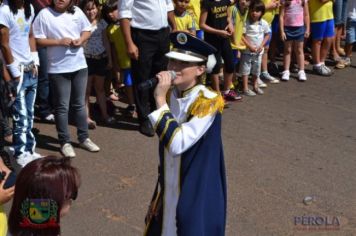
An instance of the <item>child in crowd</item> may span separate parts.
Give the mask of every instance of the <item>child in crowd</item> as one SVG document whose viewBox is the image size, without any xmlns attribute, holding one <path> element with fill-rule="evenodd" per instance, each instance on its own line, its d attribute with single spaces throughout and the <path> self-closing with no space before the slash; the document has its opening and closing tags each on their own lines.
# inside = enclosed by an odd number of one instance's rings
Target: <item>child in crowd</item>
<svg viewBox="0 0 356 236">
<path fill-rule="evenodd" d="M 1 173 L 5 173 L 7 175 L 3 178 L 0 178 L 0 236 L 6 236 L 7 234 L 7 218 L 2 206 L 11 199 L 14 193 L 15 188 L 14 186 L 6 189 L 4 189 L 4 185 L 8 176 L 10 172 L 10 171 L 7 167 L 3 162 L 2 158 L 0 156 L 0 171 Z"/>
<path fill-rule="evenodd" d="M 310 16 L 311 26 L 312 47 L 313 69 L 314 73 L 324 76 L 329 76 L 333 73 L 331 69 L 325 65 L 325 61 L 327 57 L 330 47 L 333 41 L 334 33 L 334 28 L 333 5 L 333 0 L 308 0 Z"/>
<path fill-rule="evenodd" d="M 194 18 L 187 10 L 190 0 L 174 0 L 174 6 L 175 4 L 174 12 L 174 16 L 176 24 L 177 30 L 181 31 L 185 31 L 193 35 L 196 35 L 196 22 Z"/>
<path fill-rule="evenodd" d="M 261 73 L 260 78 L 271 83 L 279 83 L 279 80 L 270 75 L 268 71 L 268 53 L 272 35 L 272 31 L 271 31 L 269 39 L 266 45 L 265 44 L 264 52 L 262 56 Z M 280 5 L 279 0 L 262 0 L 262 1 L 265 5 L 265 15 L 264 13 L 263 18 L 268 24 L 270 28 L 272 26 L 272 22 L 277 11 Z M 268 87 L 262 82 L 264 81 L 259 81 L 259 82 L 262 86 L 260 87 Z"/>
<path fill-rule="evenodd" d="M 248 16 L 248 8 L 250 4 L 250 0 L 237 0 L 233 6 L 229 7 L 229 11 L 231 11 L 232 20 L 234 27 L 234 32 L 231 38 L 231 45 L 233 52 L 234 60 L 234 65 L 235 69 L 233 78 L 236 78 L 236 74 L 238 71 L 238 66 L 241 55 L 241 50 L 245 50 L 246 46 L 242 41 L 243 28 L 245 23 Z M 235 86 L 236 85 L 238 81 L 234 81 Z"/>
<path fill-rule="evenodd" d="M 280 26 L 281 38 L 284 42 L 284 53 L 283 58 L 284 70 L 281 79 L 285 81 L 288 81 L 290 77 L 290 71 L 289 71 L 291 60 L 292 48 L 293 46 L 296 56 L 299 70 L 298 75 L 298 79 L 301 81 L 306 81 L 307 79 L 304 69 L 304 38 L 308 38 L 310 30 L 309 27 L 309 13 L 307 4 L 306 0 L 282 0 L 280 10 Z"/>
<path fill-rule="evenodd" d="M 21 171 L 17 177 L 15 187 L 15 192 L 13 201 L 9 216 L 9 232 L 14 236 L 26 235 L 47 236 L 57 236 L 61 235 L 61 228 L 60 224 L 61 218 L 67 214 L 73 201 L 77 198 L 78 191 L 80 184 L 80 177 L 77 169 L 71 166 L 69 158 L 59 158 L 52 156 L 48 156 L 31 162 Z M 40 214 L 42 212 L 48 214 Z"/>
<path fill-rule="evenodd" d="M 102 117 L 105 123 L 110 125 L 115 123 L 115 118 L 108 115 L 106 101 L 106 97 L 104 88 L 105 76 L 107 72 L 107 69 L 111 69 L 112 63 L 110 46 L 107 39 L 106 30 L 107 24 L 105 20 L 101 18 L 99 0 L 83 0 L 80 6 L 86 15 L 92 27 L 90 38 L 84 46 L 84 52 L 88 66 L 88 79 L 86 93 L 87 121 L 89 129 L 96 129 L 96 122 L 90 118 L 89 103 L 89 99 L 93 86 L 96 93 L 97 102 L 100 108 Z"/>
<path fill-rule="evenodd" d="M 224 97 L 225 101 L 236 101 L 242 99 L 235 91 L 231 89 L 234 69 L 233 56 L 232 49 L 230 43 L 230 37 L 232 36 L 234 29 L 230 13 L 231 12 L 227 10 L 231 3 L 229 0 L 223 0 L 219 1 L 211 0 L 202 0 L 202 8 L 200 19 L 200 28 L 204 30 L 204 40 L 213 46 L 218 50 L 215 54 L 217 62 L 211 73 L 212 83 L 213 89 L 220 92 L 219 75 L 222 64 L 222 58 L 224 61 L 224 87 L 222 93 Z"/>
<path fill-rule="evenodd" d="M 32 22 L 34 18 L 34 9 L 28 0 L 24 1 L 20 0 L 12 0 L 14 1 L 4 2 L 0 7 L 0 20 L 1 42 L 2 45 L 1 50 L 8 71 L 12 79 L 11 82 L 16 88 L 16 97 L 12 106 L 13 130 L 13 142 L 14 154 L 17 164 L 23 167 L 32 160 L 42 157 L 35 151 L 36 142 L 32 131 L 34 115 L 34 105 L 36 94 L 38 78 L 37 80 L 39 60 L 32 28 Z"/>
<path fill-rule="evenodd" d="M 110 22 L 106 30 L 106 33 L 110 44 L 112 59 L 113 57 L 113 66 L 116 76 L 120 71 L 120 76 L 123 77 L 127 99 L 128 105 L 125 109 L 125 112 L 132 117 L 135 113 L 135 104 L 133 92 L 133 85 L 131 69 L 131 63 L 130 59 L 127 54 L 126 45 L 124 41 L 124 37 L 121 30 L 118 19 L 117 0 L 108 0 L 104 6 L 104 10 L 106 17 Z"/>
<path fill-rule="evenodd" d="M 351 64 L 351 59 L 353 47 L 353 45 L 356 41 L 356 1 L 349 0 L 347 7 L 348 17 L 347 15 L 346 32 L 346 44 L 345 48 L 346 50 L 345 66 L 350 66 Z"/>
<path fill-rule="evenodd" d="M 265 46 L 270 37 L 270 28 L 268 24 L 262 17 L 265 11 L 265 6 L 262 1 L 257 0 L 252 2 L 249 8 L 248 18 L 244 26 L 242 39 L 245 45 L 246 45 L 246 49 L 242 51 L 240 66 L 240 72 L 242 76 L 243 84 L 243 91 L 244 95 L 249 96 L 256 96 L 256 94 L 262 95 L 264 92 L 259 86 L 257 80 L 260 75 L 261 67 L 262 56 L 264 51 Z M 248 88 L 248 76 L 252 74 L 253 91 Z"/>
<path fill-rule="evenodd" d="M 200 17 L 201 11 L 201 0 L 190 0 L 188 5 L 187 10 L 194 18 L 195 24 L 196 22 L 196 36 L 201 39 L 205 38 L 204 37 L 204 31 L 200 29 L 199 24 Z"/>
<path fill-rule="evenodd" d="M 69 107 L 72 106 L 72 113 L 77 129 L 77 134 L 80 147 L 91 152 L 97 152 L 101 149 L 93 142 L 89 138 L 87 119 L 87 114 L 85 104 L 85 99 L 88 71 L 87 64 L 85 59 L 83 45 L 89 38 L 91 34 L 91 25 L 87 18 L 80 8 L 73 5 L 71 0 L 63 0 L 61 1 L 53 0 L 50 6 L 41 10 L 34 22 L 34 32 L 38 45 L 47 47 L 49 80 L 53 91 L 55 114 L 55 119 L 59 142 L 61 146 L 60 150 L 63 155 L 67 157 L 75 157 L 76 155 L 70 140 L 70 136 L 68 127 Z"/>
<path fill-rule="evenodd" d="M 341 46 L 341 40 L 343 32 L 344 32 L 347 14 L 346 9 L 348 0 L 334 0 L 333 5 L 333 9 L 335 28 L 335 36 L 332 44 L 332 48 L 333 58 L 336 63 L 335 67 L 338 69 L 342 69 L 345 68 L 345 62 L 342 57 L 346 56 L 345 55 L 345 51 Z M 355 0 L 350 0 L 353 1 Z"/>
</svg>

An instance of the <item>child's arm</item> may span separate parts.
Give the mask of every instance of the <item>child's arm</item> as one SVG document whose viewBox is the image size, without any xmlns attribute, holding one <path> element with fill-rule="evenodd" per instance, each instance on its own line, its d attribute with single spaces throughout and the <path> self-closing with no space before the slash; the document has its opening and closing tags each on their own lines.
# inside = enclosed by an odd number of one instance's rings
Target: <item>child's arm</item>
<svg viewBox="0 0 356 236">
<path fill-rule="evenodd" d="M 244 33 L 241 38 L 243 42 L 246 46 L 251 52 L 257 52 L 257 47 L 256 47 L 250 43 L 250 42 L 246 37 Z"/>
<path fill-rule="evenodd" d="M 304 16 L 305 32 L 305 38 L 309 38 L 310 32 L 310 22 L 309 9 L 308 4 L 304 4 Z"/>
<path fill-rule="evenodd" d="M 272 0 L 270 3 L 266 4 L 265 3 L 265 8 L 266 12 L 267 10 L 271 10 L 275 9 L 279 7 L 279 1 L 277 0 Z"/>
<path fill-rule="evenodd" d="M 283 3 L 280 7 L 279 18 L 279 22 L 280 32 L 281 40 L 284 41 L 286 40 L 286 36 L 284 30 L 284 20 L 285 8 Z"/>
<path fill-rule="evenodd" d="M 170 23 L 171 29 L 173 32 L 177 30 L 175 19 L 174 15 L 174 11 L 169 11 L 168 14 L 168 22 Z"/>
<path fill-rule="evenodd" d="M 264 36 L 264 38 L 260 46 L 257 50 L 258 53 L 262 51 L 270 37 L 270 33 L 265 33 Z"/>
<path fill-rule="evenodd" d="M 208 11 L 205 9 L 203 7 L 201 13 L 200 18 L 199 25 L 201 29 L 208 33 L 215 34 L 221 36 L 225 38 L 227 38 L 231 36 L 231 33 L 225 30 L 221 30 L 211 27 L 210 26 L 206 24 L 207 17 L 208 15 Z"/>
</svg>

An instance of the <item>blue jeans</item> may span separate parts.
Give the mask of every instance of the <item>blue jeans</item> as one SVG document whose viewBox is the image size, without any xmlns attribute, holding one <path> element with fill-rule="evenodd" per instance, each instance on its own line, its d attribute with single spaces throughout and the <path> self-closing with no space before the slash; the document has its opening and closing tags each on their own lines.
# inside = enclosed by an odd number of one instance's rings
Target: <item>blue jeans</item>
<svg viewBox="0 0 356 236">
<path fill-rule="evenodd" d="M 87 84 L 88 70 L 87 68 L 69 73 L 49 74 L 49 78 L 50 80 L 53 97 L 53 101 L 55 113 L 55 117 L 56 127 L 60 144 L 63 145 L 66 143 L 70 143 L 70 137 L 68 129 L 68 120 L 69 110 L 70 104 L 72 108 L 71 113 L 74 118 L 76 124 L 77 130 L 78 142 L 84 142 L 88 137 L 88 131 L 87 116 L 85 104 L 85 97 Z"/>
<path fill-rule="evenodd" d="M 38 51 L 40 62 L 40 66 L 38 69 L 38 83 L 37 92 L 36 103 L 38 106 L 38 111 L 36 111 L 41 118 L 45 118 L 46 117 L 52 113 L 51 108 L 49 96 L 50 87 L 49 82 L 47 68 L 47 49 L 44 47 L 40 47 L 39 46 Z"/>
<path fill-rule="evenodd" d="M 335 26 L 339 26 L 345 24 L 347 15 L 346 13 L 347 3 L 348 0 L 335 0 L 333 4 L 333 8 L 334 18 Z M 355 0 L 351 0 L 349 1 L 353 1 Z"/>
<path fill-rule="evenodd" d="M 24 72 L 23 78 L 23 82 L 15 100 L 12 107 L 13 129 L 13 146 L 15 153 L 15 157 L 19 156 L 26 152 L 32 153 L 34 150 L 36 145 L 35 138 L 32 132 L 34 113 L 34 105 L 38 80 L 37 77 L 33 76 L 32 72 Z"/>
</svg>

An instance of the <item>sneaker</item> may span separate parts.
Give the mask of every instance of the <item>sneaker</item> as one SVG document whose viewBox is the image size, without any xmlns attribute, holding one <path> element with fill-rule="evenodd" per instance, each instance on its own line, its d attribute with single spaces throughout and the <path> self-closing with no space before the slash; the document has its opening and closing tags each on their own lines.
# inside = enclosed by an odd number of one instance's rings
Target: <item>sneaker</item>
<svg viewBox="0 0 356 236">
<path fill-rule="evenodd" d="M 32 161 L 33 161 L 32 155 L 28 152 L 26 152 L 16 157 L 16 160 L 17 164 L 23 168 L 29 163 Z"/>
<path fill-rule="evenodd" d="M 124 113 L 127 114 L 127 115 L 132 117 L 133 115 L 134 117 L 135 111 L 135 106 L 133 105 L 129 105 L 124 109 Z"/>
<path fill-rule="evenodd" d="M 97 145 L 88 138 L 83 142 L 81 144 L 80 142 L 79 146 L 86 150 L 90 152 L 98 152 L 100 149 Z"/>
<path fill-rule="evenodd" d="M 352 65 L 351 64 L 351 59 L 348 57 L 347 56 L 344 60 L 344 63 L 345 67 Z"/>
<path fill-rule="evenodd" d="M 324 76 L 329 76 L 333 73 L 332 72 L 328 67 L 323 64 L 319 66 L 315 65 L 313 67 L 313 71 L 319 75 Z"/>
<path fill-rule="evenodd" d="M 261 88 L 266 88 L 267 86 L 267 84 L 263 82 L 260 78 L 259 76 L 257 79 L 258 86 Z"/>
<path fill-rule="evenodd" d="M 48 115 L 42 119 L 43 122 L 50 123 L 55 123 L 55 118 L 54 114 L 50 114 Z"/>
<path fill-rule="evenodd" d="M 260 78 L 261 76 L 261 79 L 269 82 L 273 84 L 279 83 L 280 81 L 272 76 L 267 72 L 262 72 Z"/>
<path fill-rule="evenodd" d="M 257 89 L 254 89 L 254 92 L 259 95 L 263 95 L 264 93 L 264 92 L 261 88 L 257 87 Z"/>
<path fill-rule="evenodd" d="M 249 89 L 243 92 L 245 93 L 242 93 L 246 96 L 252 96 L 250 97 L 255 96 L 256 96 L 256 93 L 253 91 Z"/>
<path fill-rule="evenodd" d="M 223 92 L 223 96 L 225 100 L 230 101 L 237 101 L 242 99 L 242 97 L 233 90 L 228 90 L 228 92 L 227 93 Z"/>
<path fill-rule="evenodd" d="M 306 75 L 304 70 L 300 70 L 298 73 L 298 77 L 299 81 L 306 81 L 307 79 Z"/>
<path fill-rule="evenodd" d="M 107 117 L 109 118 L 105 119 L 105 121 L 104 121 L 106 125 L 112 125 L 116 123 L 116 119 L 113 117 Z"/>
<path fill-rule="evenodd" d="M 282 72 L 281 80 L 285 81 L 289 81 L 290 77 L 290 71 L 288 70 L 286 70 Z"/>
<path fill-rule="evenodd" d="M 76 155 L 74 151 L 73 146 L 69 143 L 65 143 L 61 148 L 60 150 L 63 156 L 71 158 L 74 158 Z"/>
</svg>

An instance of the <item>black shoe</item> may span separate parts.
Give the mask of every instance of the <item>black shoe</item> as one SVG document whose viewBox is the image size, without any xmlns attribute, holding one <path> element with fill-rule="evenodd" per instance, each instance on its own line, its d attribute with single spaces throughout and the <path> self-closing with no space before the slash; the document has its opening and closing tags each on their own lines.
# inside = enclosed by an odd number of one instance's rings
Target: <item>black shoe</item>
<svg viewBox="0 0 356 236">
<path fill-rule="evenodd" d="M 147 120 L 143 121 L 140 125 L 139 130 L 139 132 L 142 134 L 149 137 L 153 137 L 155 134 L 152 126 L 149 120 Z"/>
</svg>

